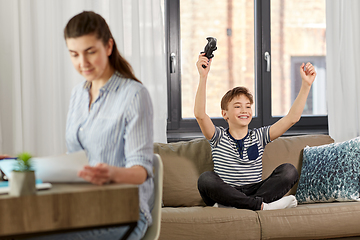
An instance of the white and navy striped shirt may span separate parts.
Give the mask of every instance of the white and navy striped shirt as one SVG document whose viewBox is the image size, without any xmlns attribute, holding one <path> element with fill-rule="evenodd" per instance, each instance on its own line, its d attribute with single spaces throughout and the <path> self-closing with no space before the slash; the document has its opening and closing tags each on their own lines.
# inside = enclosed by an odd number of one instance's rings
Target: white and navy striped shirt
<svg viewBox="0 0 360 240">
<path fill-rule="evenodd" d="M 238 145 L 236 141 L 230 134 L 228 130 L 226 130 L 222 127 L 215 126 L 215 133 L 211 140 L 209 140 L 211 146 L 214 165 L 214 170 L 223 181 L 234 187 L 259 182 L 262 180 L 262 158 L 265 146 L 270 140 L 269 132 L 270 126 L 264 127 L 257 129 L 249 130 L 245 138 L 241 140 L 243 144 L 240 152 L 237 148 Z"/>
<path fill-rule="evenodd" d="M 67 121 L 66 132 L 66 141 L 68 152 L 75 152 L 81 150 L 85 150 L 91 166 L 101 162 L 109 165 L 128 168 L 137 165 L 143 166 L 147 170 L 148 178 L 143 184 L 139 186 L 140 209 L 144 214 L 150 225 L 152 221 L 150 211 L 150 207 L 153 203 L 154 194 L 153 175 L 153 112 L 151 100 L 147 89 L 140 83 L 130 79 L 123 79 L 118 72 L 115 72 L 105 85 L 101 89 L 98 97 L 92 105 L 89 112 L 89 107 L 90 99 L 89 94 L 91 83 L 86 81 L 78 85 L 73 89 L 70 104 Z"/>
</svg>

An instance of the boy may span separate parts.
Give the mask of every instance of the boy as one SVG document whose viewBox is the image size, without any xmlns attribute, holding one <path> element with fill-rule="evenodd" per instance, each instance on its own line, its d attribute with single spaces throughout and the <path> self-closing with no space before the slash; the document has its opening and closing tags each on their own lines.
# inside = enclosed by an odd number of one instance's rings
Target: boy
<svg viewBox="0 0 360 240">
<path fill-rule="evenodd" d="M 302 80 L 301 89 L 288 114 L 272 125 L 249 131 L 248 126 L 252 119 L 252 111 L 253 97 L 245 87 L 237 87 L 227 92 L 221 101 L 222 115 L 229 125 L 228 129 L 214 126 L 210 118 L 205 112 L 206 100 L 206 87 L 207 77 L 210 70 L 212 59 L 208 60 L 202 53 L 196 63 L 200 78 L 195 100 L 194 114 L 203 134 L 210 142 L 214 164 L 214 172 L 205 172 L 199 177 L 198 184 L 199 191 L 205 203 L 211 207 L 215 204 L 244 209 L 259 210 L 265 210 L 289 208 L 297 206 L 296 198 L 292 195 L 283 197 L 298 180 L 298 172 L 292 164 L 283 164 L 277 167 L 267 179 L 262 180 L 262 156 L 266 144 L 279 137 L 284 133 L 300 119 L 303 110 L 312 84 L 316 76 L 315 68 L 309 63 L 300 66 L 300 73 Z"/>
</svg>

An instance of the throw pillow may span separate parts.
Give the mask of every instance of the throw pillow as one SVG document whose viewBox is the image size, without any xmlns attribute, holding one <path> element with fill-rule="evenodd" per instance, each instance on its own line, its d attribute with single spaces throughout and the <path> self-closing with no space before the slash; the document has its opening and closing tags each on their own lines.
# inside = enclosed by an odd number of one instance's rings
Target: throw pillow
<svg viewBox="0 0 360 240">
<path fill-rule="evenodd" d="M 359 181 L 360 167 L 360 137 L 343 142 L 313 147 L 305 147 L 303 153 L 303 161 L 301 173 L 296 196 L 299 203 L 325 202 L 342 201 L 350 201 L 359 200 L 359 195 L 360 185 Z"/>
</svg>

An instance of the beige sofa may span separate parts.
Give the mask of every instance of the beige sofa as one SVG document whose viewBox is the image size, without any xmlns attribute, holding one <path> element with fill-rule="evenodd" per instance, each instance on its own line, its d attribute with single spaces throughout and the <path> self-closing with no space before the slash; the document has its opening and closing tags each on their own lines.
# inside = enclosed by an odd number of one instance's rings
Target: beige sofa
<svg viewBox="0 0 360 240">
<path fill-rule="evenodd" d="M 343 202 L 302 204 L 295 208 L 269 211 L 257 211 L 228 208 L 218 208 L 205 206 L 197 190 L 197 180 L 201 173 L 213 169 L 210 146 L 206 139 L 196 139 L 190 141 L 164 144 L 154 143 L 154 151 L 162 157 L 164 168 L 164 181 L 162 217 L 160 239 L 167 240 L 175 240 L 179 239 L 188 240 L 207 240 L 211 239 L 218 240 L 224 239 L 228 240 L 237 239 L 320 239 L 331 238 L 338 239 L 349 237 L 345 239 L 360 239 L 360 202 Z M 275 167 L 282 163 L 288 162 L 294 165 L 300 173 L 302 160 L 302 150 L 306 145 L 315 146 L 332 143 L 333 139 L 326 135 L 307 135 L 291 137 L 281 137 L 266 146 L 263 158 L 263 178 L 268 177 Z M 287 194 L 295 194 L 297 185 L 295 185 Z"/>
</svg>

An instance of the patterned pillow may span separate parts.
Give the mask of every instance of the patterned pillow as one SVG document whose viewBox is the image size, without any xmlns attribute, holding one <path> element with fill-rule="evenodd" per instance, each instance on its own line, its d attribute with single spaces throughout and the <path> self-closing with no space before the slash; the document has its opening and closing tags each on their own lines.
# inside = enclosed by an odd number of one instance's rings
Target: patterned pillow
<svg viewBox="0 0 360 240">
<path fill-rule="evenodd" d="M 350 201 L 359 200 L 359 195 L 360 185 L 359 181 L 360 169 L 360 137 L 351 140 L 339 143 L 335 143 L 314 147 L 305 147 L 303 153 L 303 163 L 299 182 L 296 194 L 296 197 L 299 203 L 325 202 L 342 201 Z"/>
</svg>

